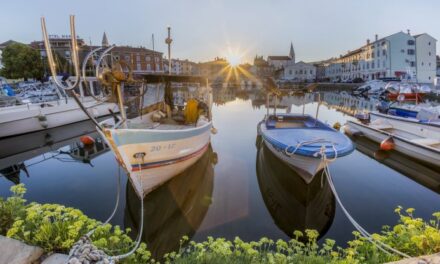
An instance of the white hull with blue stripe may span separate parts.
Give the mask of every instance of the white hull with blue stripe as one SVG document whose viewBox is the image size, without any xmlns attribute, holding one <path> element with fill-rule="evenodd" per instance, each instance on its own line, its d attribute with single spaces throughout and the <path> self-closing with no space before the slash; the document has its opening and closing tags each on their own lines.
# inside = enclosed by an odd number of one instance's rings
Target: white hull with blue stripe
<svg viewBox="0 0 440 264">
<path fill-rule="evenodd" d="M 278 158 L 286 163 L 298 172 L 306 183 L 310 183 L 318 172 L 324 168 L 326 162 L 330 162 L 340 157 L 350 154 L 355 148 L 348 137 L 337 131 L 325 124 L 308 115 L 291 114 L 268 115 L 258 126 L 258 130 L 266 145 Z M 326 159 L 324 162 L 324 155 Z"/>
<path fill-rule="evenodd" d="M 140 120 L 133 119 L 128 122 L 128 128 L 117 128 L 119 129 L 107 128 L 104 129 L 103 136 L 111 147 L 120 163 L 124 166 L 136 191 L 141 198 L 156 188 L 180 173 L 195 163 L 203 154 L 208 148 L 210 140 L 210 131 L 212 124 L 207 118 L 200 117 L 196 125 L 165 125 L 156 123 L 149 123 L 150 128 L 133 128 L 138 126 L 142 122 L 135 123 Z M 114 120 L 110 119 L 103 122 L 108 125 L 114 124 Z M 149 116 L 143 116 L 144 119 Z"/>
</svg>

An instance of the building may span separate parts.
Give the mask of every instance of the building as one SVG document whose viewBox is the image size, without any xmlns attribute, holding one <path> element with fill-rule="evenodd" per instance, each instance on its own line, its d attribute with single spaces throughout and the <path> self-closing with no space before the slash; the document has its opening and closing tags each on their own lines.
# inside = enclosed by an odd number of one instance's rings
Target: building
<svg viewBox="0 0 440 264">
<path fill-rule="evenodd" d="M 284 69 L 283 78 L 281 79 L 288 80 L 298 82 L 308 82 L 315 81 L 316 77 L 316 67 L 312 64 L 306 63 L 302 61 L 299 61 L 301 62 L 291 64 L 287 64 L 287 65 Z"/>
<path fill-rule="evenodd" d="M 327 77 L 333 81 L 338 81 L 353 80 L 361 77 L 364 81 L 387 77 L 408 78 L 421 83 L 433 83 L 436 72 L 436 39 L 425 33 L 412 36 L 408 30 L 408 33 L 400 32 L 379 39 L 377 34 L 374 41 L 367 40 L 366 44 L 337 58 L 331 59 L 326 68 L 325 72 Z"/>
<path fill-rule="evenodd" d="M 177 59 L 172 59 L 171 61 L 171 65 L 172 69 L 171 70 L 171 74 L 178 75 L 199 75 L 199 68 L 197 63 L 190 61 L 187 59 L 183 60 Z M 169 71 L 169 62 L 166 58 L 164 61 L 164 70 L 167 74 Z"/>
<path fill-rule="evenodd" d="M 291 43 L 289 54 L 289 56 L 268 56 L 268 58 L 267 60 L 270 66 L 274 67 L 275 70 L 278 70 L 286 67 L 287 65 L 288 64 L 295 63 L 295 53 L 293 47 L 293 43 Z"/>
<path fill-rule="evenodd" d="M 208 79 L 213 81 L 216 80 L 225 80 L 227 76 L 228 71 L 226 70 L 229 66 L 229 64 L 226 59 L 217 57 L 212 61 L 204 62 L 198 64 L 199 70 L 200 75 L 207 77 Z"/>
<path fill-rule="evenodd" d="M 70 35 L 64 35 L 60 36 L 56 35 L 49 35 L 49 40 L 52 50 L 62 57 L 66 59 L 70 63 L 72 62 L 71 57 L 71 39 Z M 87 46 L 84 40 L 78 37 L 77 39 L 78 49 L 78 54 L 81 60 L 90 49 Z M 46 48 L 45 50 L 44 41 L 34 41 L 29 44 L 32 48 L 39 50 L 41 55 L 43 58 L 47 57 Z"/>
<path fill-rule="evenodd" d="M 141 47 L 121 46 L 117 46 L 111 50 L 111 57 L 113 61 L 123 60 L 128 63 L 134 73 L 164 73 L 163 57 L 163 53 Z"/>
<path fill-rule="evenodd" d="M 292 42 L 289 51 L 289 56 L 268 56 L 268 63 L 274 68 L 274 72 L 277 79 L 279 79 L 297 82 L 308 82 L 315 81 L 316 77 L 316 67 L 312 64 L 301 61 L 296 64 L 296 60 L 295 53 Z"/>
<path fill-rule="evenodd" d="M 261 78 L 265 78 L 272 77 L 274 74 L 274 67 L 271 66 L 267 61 L 263 59 L 263 56 L 260 56 L 256 55 L 254 59 L 254 62 L 252 66 L 249 71 L 256 77 Z"/>
<path fill-rule="evenodd" d="M 130 66 L 134 73 L 151 73 L 156 72 L 160 73 L 164 71 L 163 66 L 163 53 L 141 47 L 121 46 L 115 46 L 110 52 L 112 62 L 120 60 L 124 60 Z M 53 51 L 56 52 L 70 63 L 72 63 L 71 56 L 71 41 L 70 36 L 66 35 L 60 36 L 54 35 L 50 35 L 49 40 Z M 86 55 L 92 50 L 100 46 L 87 45 L 83 39 L 77 38 L 78 46 L 78 53 L 80 61 L 82 62 Z M 39 50 L 42 57 L 44 58 L 47 56 L 43 41 L 35 41 L 30 44 L 30 46 Z M 103 47 L 109 47 L 110 45 L 106 33 L 104 32 L 101 45 Z"/>
</svg>

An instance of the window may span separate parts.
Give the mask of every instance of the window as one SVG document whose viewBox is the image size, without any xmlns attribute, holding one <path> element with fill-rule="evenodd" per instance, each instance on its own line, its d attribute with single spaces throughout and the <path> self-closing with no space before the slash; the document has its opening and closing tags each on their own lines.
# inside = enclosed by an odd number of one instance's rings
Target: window
<svg viewBox="0 0 440 264">
<path fill-rule="evenodd" d="M 413 49 L 408 49 L 407 52 L 408 55 L 414 55 L 415 54 L 415 50 Z"/>
<path fill-rule="evenodd" d="M 413 40 L 408 40 L 407 44 L 412 46 L 413 45 L 415 44 L 415 41 Z"/>
<path fill-rule="evenodd" d="M 292 75 L 292 70 L 289 70 L 289 75 Z"/>
<path fill-rule="evenodd" d="M 388 55 L 387 54 L 386 50 L 382 50 L 382 55 L 384 56 Z"/>
<path fill-rule="evenodd" d="M 424 66 L 424 62 L 422 62 L 421 65 Z"/>
<path fill-rule="evenodd" d="M 380 50 L 377 50 L 377 57 L 380 57 Z"/>
<path fill-rule="evenodd" d="M 371 68 L 374 69 L 375 65 L 374 60 L 371 65 Z"/>
<path fill-rule="evenodd" d="M 137 70 L 140 71 L 141 69 L 141 64 L 139 63 L 137 63 Z"/>
<path fill-rule="evenodd" d="M 374 52 L 371 53 L 371 58 L 374 58 L 375 56 Z"/>
<path fill-rule="evenodd" d="M 431 43 L 431 42 L 429 42 L 428 44 L 430 47 Z"/>
<path fill-rule="evenodd" d="M 151 57 L 150 56 L 146 56 L 146 61 L 151 61 Z"/>
<path fill-rule="evenodd" d="M 401 53 L 404 53 L 406 51 L 403 49 L 402 48 Z"/>
<path fill-rule="evenodd" d="M 411 61 L 410 64 L 411 67 L 415 67 L 415 62 L 413 61 Z"/>
<path fill-rule="evenodd" d="M 429 52 L 429 56 L 431 56 L 431 52 Z"/>
<path fill-rule="evenodd" d="M 151 64 L 147 64 L 147 71 L 151 71 Z"/>
</svg>

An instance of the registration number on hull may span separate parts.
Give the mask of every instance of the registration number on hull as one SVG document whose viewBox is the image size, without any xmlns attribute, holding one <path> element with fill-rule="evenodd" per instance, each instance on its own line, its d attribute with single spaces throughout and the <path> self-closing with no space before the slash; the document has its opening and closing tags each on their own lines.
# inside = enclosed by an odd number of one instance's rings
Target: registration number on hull
<svg viewBox="0 0 440 264">
<path fill-rule="evenodd" d="M 168 144 L 158 145 L 154 145 L 150 147 L 150 152 L 152 153 L 161 151 L 166 150 L 172 150 L 176 147 L 176 143 L 170 143 Z"/>
</svg>

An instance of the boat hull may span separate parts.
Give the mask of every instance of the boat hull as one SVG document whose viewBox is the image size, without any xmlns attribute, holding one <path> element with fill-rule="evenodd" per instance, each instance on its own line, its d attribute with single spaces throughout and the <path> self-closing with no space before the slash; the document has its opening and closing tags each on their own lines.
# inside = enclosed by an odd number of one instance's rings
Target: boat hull
<svg viewBox="0 0 440 264">
<path fill-rule="evenodd" d="M 3 108 L 0 113 L 0 138 L 14 136 L 48 129 L 61 126 L 86 120 L 88 119 L 87 115 L 82 111 L 75 101 L 70 100 L 66 103 L 65 101 L 49 102 L 43 104 L 22 105 L 18 106 Z M 84 105 L 92 116 L 97 117 L 105 116 L 110 114 L 109 109 L 110 109 L 117 113 L 117 106 L 113 103 L 99 103 L 94 100 L 84 101 Z M 42 107 L 45 104 L 52 105 Z"/>
<path fill-rule="evenodd" d="M 440 123 L 429 123 L 421 122 L 415 118 L 395 116 L 372 112 L 368 115 L 370 115 L 370 121 L 373 122 L 376 120 L 381 119 L 386 120 L 390 125 L 394 127 L 398 127 L 399 129 L 404 130 L 423 137 L 430 138 L 440 139 Z"/>
<path fill-rule="evenodd" d="M 202 126 L 190 129 L 174 130 L 136 129 L 105 129 L 103 136 L 111 147 L 121 165 L 123 165 L 129 175 L 134 188 L 139 196 L 143 197 L 158 187 L 183 171 L 195 163 L 209 147 L 211 122 Z"/>
<path fill-rule="evenodd" d="M 269 150 L 278 158 L 285 163 L 299 174 L 304 181 L 308 184 L 312 181 L 314 177 L 318 172 L 324 168 L 325 164 L 323 160 L 319 158 L 315 158 L 309 157 L 293 154 L 292 156 L 288 156 L 282 151 L 275 148 L 270 142 L 264 141 Z"/>
<path fill-rule="evenodd" d="M 394 149 L 399 152 L 404 154 L 410 157 L 432 165 L 437 166 L 440 162 L 440 151 L 436 150 L 436 149 L 411 142 L 410 141 L 398 136 L 389 134 L 389 133 L 376 129 L 370 127 L 356 122 L 349 121 L 348 123 L 349 133 L 354 134 L 359 134 L 363 135 L 373 141 L 380 143 L 391 136 L 392 136 L 395 145 Z"/>
</svg>

